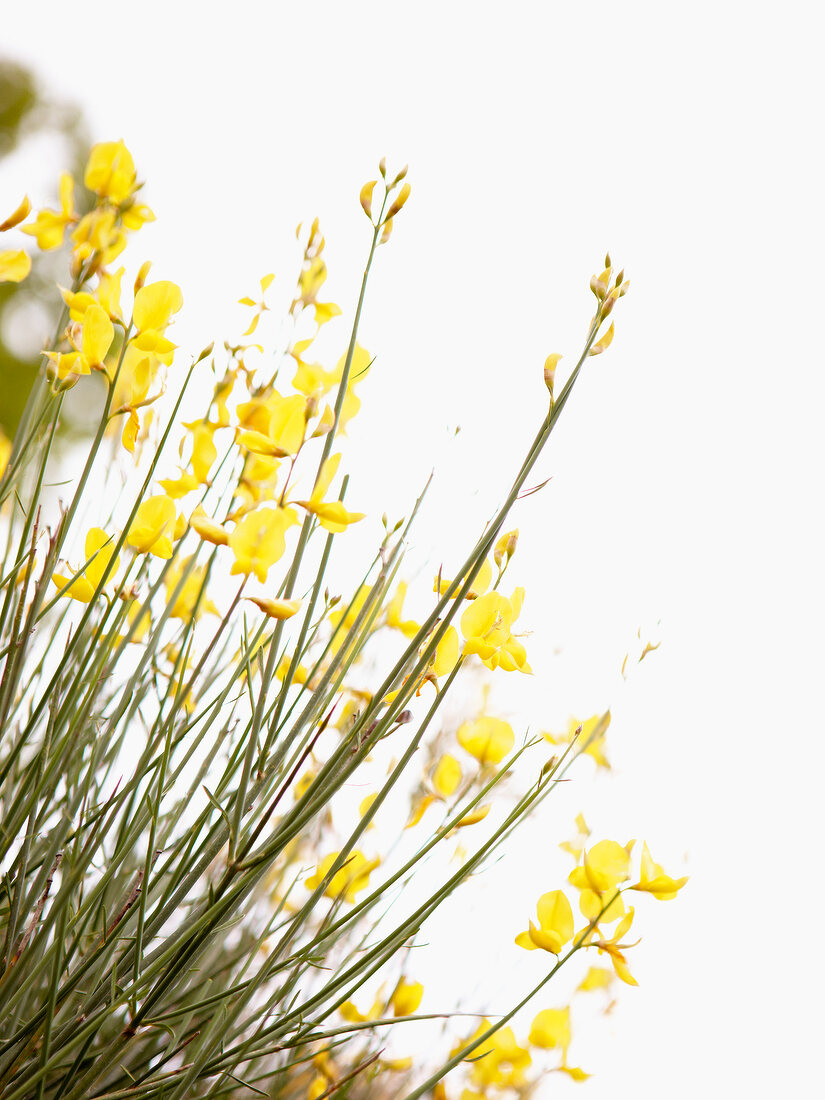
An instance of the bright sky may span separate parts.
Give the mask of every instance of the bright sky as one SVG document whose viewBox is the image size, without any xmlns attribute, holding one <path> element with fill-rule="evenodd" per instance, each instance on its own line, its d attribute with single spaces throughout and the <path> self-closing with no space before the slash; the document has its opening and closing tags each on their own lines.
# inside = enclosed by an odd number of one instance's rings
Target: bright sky
<svg viewBox="0 0 825 1100">
<path fill-rule="evenodd" d="M 598 834 L 647 837 L 656 859 L 693 879 L 676 902 L 638 906 L 642 941 L 632 960 L 641 989 L 624 989 L 608 1024 L 578 1037 L 578 1060 L 597 1075 L 577 1094 L 592 1100 L 670 1096 L 808 1094 L 819 1076 L 822 967 L 814 938 L 822 905 L 821 843 L 823 606 L 821 504 L 822 310 L 821 26 L 814 3 L 474 3 L 173 3 L 109 4 L 92 14 L 41 0 L 36 20 L 19 4 L 4 15 L 3 52 L 34 67 L 47 87 L 81 106 L 95 141 L 122 137 L 133 152 L 159 223 L 144 230 L 132 259 L 153 258 L 155 275 L 180 282 L 187 302 L 175 338 L 191 351 L 240 331 L 238 299 L 271 270 L 289 287 L 295 272 L 294 225 L 318 214 L 328 240 L 329 293 L 351 317 L 368 241 L 357 192 L 385 153 L 393 168 L 409 161 L 412 196 L 376 266 L 360 339 L 376 358 L 352 452 L 352 502 L 400 516 L 434 464 L 439 475 L 419 545 L 457 559 L 509 484 L 545 407 L 542 364 L 552 350 L 574 363 L 592 310 L 588 282 L 608 247 L 633 284 L 616 311 L 616 340 L 607 355 L 591 361 L 534 480 L 553 479 L 515 515 L 522 537 L 513 575 L 528 588 L 523 620 L 536 633 L 529 651 L 537 676 L 520 680 L 526 720 L 546 726 L 613 704 L 615 777 L 567 800 L 509 860 L 528 900 L 555 886 L 555 850 L 581 807 Z M 623 686 L 618 669 L 639 628 L 661 645 Z M 16 205 L 19 180 L 0 182 L 4 208 Z M 33 204 L 53 201 L 51 176 L 43 173 Z M 538 1096 L 565 1095 L 564 1082 L 551 1078 Z"/>
</svg>

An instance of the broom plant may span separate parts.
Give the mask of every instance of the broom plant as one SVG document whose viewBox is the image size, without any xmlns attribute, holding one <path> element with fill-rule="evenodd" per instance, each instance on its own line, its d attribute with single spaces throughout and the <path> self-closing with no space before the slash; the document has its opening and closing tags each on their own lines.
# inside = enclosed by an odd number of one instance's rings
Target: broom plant
<svg viewBox="0 0 825 1100">
<path fill-rule="evenodd" d="M 514 832 L 550 796 L 584 753 L 601 763 L 609 714 L 518 743 L 511 724 L 485 711 L 456 718 L 442 706 L 457 679 L 530 673 L 518 624 L 525 590 L 506 585 L 519 535 L 506 525 L 589 357 L 605 352 L 613 337 L 612 311 L 629 286 L 609 260 L 590 284 L 596 305 L 576 365 L 556 387 L 557 354 L 544 365 L 546 411 L 504 501 L 448 578 L 440 567 L 418 619 L 405 618 L 404 552 L 420 500 L 398 524 L 383 519 L 383 535 L 348 593 L 334 593 L 330 578 L 346 554 L 347 529 L 365 518 L 351 509 L 341 438 L 360 405 L 358 390 L 373 361 L 357 339 L 371 268 L 411 195 L 405 170 L 367 183 L 359 198 L 372 232 L 347 346 L 334 367 L 315 361 L 318 333 L 342 311 L 322 296 L 327 271 L 319 222 L 298 229 L 303 254 L 286 322 L 287 344 L 276 353 L 254 342 L 273 276 L 261 278 L 242 339 L 184 359 L 169 335 L 184 301 L 178 285 L 119 265 L 127 239 L 153 218 L 123 142 L 95 145 L 83 178 L 93 209 L 77 214 L 72 177 L 61 177 L 60 208 L 31 215 L 27 198 L 0 228 L 31 235 L 41 250 L 71 246 L 64 307 L 13 440 L 0 440 L 2 561 L 0 592 L 0 1093 L 4 1100 L 181 1100 L 186 1097 L 406 1097 L 511 1096 L 549 1070 L 585 1077 L 569 1060 L 570 1006 L 541 1009 L 520 1043 L 509 1021 L 576 956 L 602 956 L 580 982 L 585 992 L 633 980 L 624 952 L 634 910 L 625 900 L 628 890 L 672 898 L 686 881 L 669 877 L 644 848 L 591 838 L 580 817 L 568 882 L 548 885 L 516 946 L 535 952 L 535 982 L 511 1012 L 493 1019 L 458 1014 L 459 1003 L 425 1005 L 411 949 L 431 916 L 496 854 L 519 852 Z M 63 501 L 50 486 L 64 402 L 75 387 L 101 409 L 96 429 Z M 0 251 L 0 279 L 21 280 L 31 268 L 25 247 Z M 414 1023 L 436 1029 L 426 1057 L 404 1058 L 406 1036 Z"/>
</svg>

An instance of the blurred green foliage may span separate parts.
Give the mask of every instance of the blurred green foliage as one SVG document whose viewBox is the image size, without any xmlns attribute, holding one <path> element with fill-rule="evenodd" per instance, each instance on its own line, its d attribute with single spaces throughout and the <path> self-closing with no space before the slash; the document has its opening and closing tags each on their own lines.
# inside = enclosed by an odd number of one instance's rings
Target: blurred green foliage
<svg viewBox="0 0 825 1100">
<path fill-rule="evenodd" d="M 79 109 L 71 104 L 54 99 L 45 93 L 33 72 L 16 62 L 0 58 L 0 168 L 5 175 L 10 158 L 20 155 L 25 161 L 28 151 L 32 153 L 21 187 L 29 192 L 37 208 L 36 194 L 56 194 L 59 174 L 64 168 L 82 176 L 83 158 L 88 145 L 88 136 Z M 41 253 L 35 248 L 26 247 L 33 260 L 32 274 L 22 283 L 0 284 L 0 424 L 8 436 L 13 435 L 36 373 L 42 346 L 50 336 L 49 325 L 53 325 L 60 304 L 56 284 L 65 265 L 62 251 Z"/>
</svg>

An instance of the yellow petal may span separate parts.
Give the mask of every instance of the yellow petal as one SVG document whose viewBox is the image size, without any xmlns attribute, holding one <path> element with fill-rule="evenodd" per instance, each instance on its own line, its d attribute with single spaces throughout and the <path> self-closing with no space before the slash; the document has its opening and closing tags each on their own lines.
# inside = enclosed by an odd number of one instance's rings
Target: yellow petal
<svg viewBox="0 0 825 1100">
<path fill-rule="evenodd" d="M 538 1013 L 532 1022 L 529 1035 L 529 1042 L 544 1049 L 551 1049 L 557 1047 L 565 1049 L 570 1045 L 571 1038 L 570 1017 L 569 1006 L 561 1009 L 546 1009 Z"/>
<path fill-rule="evenodd" d="M 114 338 L 114 327 L 107 313 L 98 304 L 94 303 L 85 310 L 83 320 L 82 354 L 88 365 L 92 368 L 101 366 Z"/>
<path fill-rule="evenodd" d="M 0 283 L 7 282 L 19 283 L 27 277 L 31 269 L 31 259 L 23 250 L 7 250 L 0 253 Z"/>
<path fill-rule="evenodd" d="M 0 225 L 0 233 L 15 227 L 27 218 L 31 210 L 31 204 L 28 196 L 24 196 L 18 206 Z"/>
<path fill-rule="evenodd" d="M 509 723 L 497 718 L 483 716 L 475 720 L 463 723 L 456 734 L 459 744 L 482 764 L 497 764 L 512 750 L 515 738 L 512 728 Z"/>
<path fill-rule="evenodd" d="M 552 932 L 558 936 L 560 945 L 567 943 L 572 937 L 574 932 L 574 922 L 572 910 L 570 903 L 565 894 L 560 889 L 543 894 L 538 900 L 537 910 L 542 932 Z"/>
<path fill-rule="evenodd" d="M 171 281 L 162 280 L 142 287 L 135 296 L 133 314 L 134 323 L 139 332 L 146 330 L 162 331 L 170 321 L 172 315 L 181 309 L 183 300 L 180 288 Z"/>
<path fill-rule="evenodd" d="M 462 771 L 459 763 L 451 754 L 444 754 L 440 759 L 433 773 L 432 779 L 433 787 L 442 797 L 447 798 L 454 794 L 461 781 Z"/>
<path fill-rule="evenodd" d="M 262 597 L 246 597 L 269 617 L 279 620 L 285 620 L 297 614 L 302 604 L 301 599 L 273 599 Z"/>
</svg>

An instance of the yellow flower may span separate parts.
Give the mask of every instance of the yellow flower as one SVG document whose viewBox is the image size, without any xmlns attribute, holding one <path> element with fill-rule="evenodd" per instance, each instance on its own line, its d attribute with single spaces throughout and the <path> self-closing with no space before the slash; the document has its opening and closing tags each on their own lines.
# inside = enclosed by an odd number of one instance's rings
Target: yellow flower
<svg viewBox="0 0 825 1100">
<path fill-rule="evenodd" d="M 0 252 L 0 283 L 10 282 L 19 283 L 27 277 L 31 269 L 31 259 L 23 250 L 7 250 Z"/>
<path fill-rule="evenodd" d="M 355 903 L 356 894 L 368 887 L 370 874 L 379 865 L 380 859 L 369 860 L 358 850 L 351 852 L 345 864 L 333 875 L 324 892 L 325 896 L 335 899 L 342 896 L 348 903 Z M 306 880 L 307 889 L 314 890 L 321 884 L 338 857 L 339 852 L 335 851 L 326 856 L 316 870 L 315 874 Z"/>
<path fill-rule="evenodd" d="M 525 1071 L 531 1066 L 531 1058 L 529 1052 L 517 1044 L 512 1028 L 506 1027 L 498 1030 L 479 1047 L 472 1051 L 468 1058 L 471 1063 L 470 1076 L 472 1083 L 485 1089 L 490 1086 L 501 1088 L 517 1088 L 525 1083 Z M 490 1028 L 490 1021 L 485 1018 L 468 1042 L 476 1040 Z"/>
<path fill-rule="evenodd" d="M 301 599 L 277 599 L 262 597 L 246 597 L 269 617 L 278 620 L 285 620 L 297 614 L 302 604 Z"/>
<path fill-rule="evenodd" d="M 419 624 L 412 620 L 402 620 L 403 606 L 407 590 L 407 583 L 401 580 L 392 599 L 386 606 L 386 625 L 400 631 L 406 638 L 413 638 L 419 629 Z"/>
<path fill-rule="evenodd" d="M 609 770 L 610 766 L 604 750 L 606 733 L 611 721 L 611 714 L 609 710 L 601 714 L 594 715 L 583 721 L 576 719 L 571 720 L 565 733 L 559 734 L 544 731 L 542 735 L 548 742 L 554 745 L 569 745 L 577 735 L 577 744 L 583 752 L 591 756 L 599 767 Z"/>
<path fill-rule="evenodd" d="M 148 497 L 140 504 L 126 537 L 126 543 L 138 553 L 148 553 L 164 559 L 171 559 L 173 551 L 172 539 L 176 522 L 176 513 L 173 501 L 167 496 Z"/>
<path fill-rule="evenodd" d="M 679 879 L 674 879 L 666 875 L 662 867 L 653 861 L 646 843 L 644 843 L 641 864 L 641 880 L 629 889 L 650 893 L 659 900 L 670 900 L 674 898 L 679 890 L 685 885 L 688 880 L 686 876 Z"/>
<path fill-rule="evenodd" d="M 98 586 L 113 556 L 114 544 L 113 536 L 107 534 L 104 530 L 94 527 L 87 534 L 84 548 L 87 561 L 93 558 L 85 568 L 73 576 L 67 577 L 57 573 L 53 574 L 52 579 L 61 594 L 87 604 L 91 601 Z M 109 578 L 113 576 L 119 565 L 118 557 L 109 571 Z"/>
<path fill-rule="evenodd" d="M 560 889 L 543 894 L 538 900 L 537 909 L 539 924 L 538 928 L 530 921 L 528 930 L 519 934 L 514 941 L 517 945 L 528 950 L 543 949 L 557 956 L 564 945 L 572 939 L 574 932 L 574 920 L 571 906 L 565 894 Z"/>
<path fill-rule="evenodd" d="M 634 915 L 632 907 L 617 927 L 613 936 L 609 939 L 600 938 L 595 940 L 588 939 L 584 946 L 589 947 L 596 947 L 600 954 L 608 954 L 616 975 L 628 985 L 636 986 L 639 984 L 629 971 L 623 951 L 636 944 L 627 945 L 619 942 L 630 928 Z"/>
<path fill-rule="evenodd" d="M 599 895 L 615 889 L 629 877 L 630 863 L 630 845 L 623 847 L 616 841 L 604 840 L 599 842 L 584 855 L 583 866 L 575 868 L 569 875 L 570 883 L 580 889 L 589 889 Z"/>
<path fill-rule="evenodd" d="M 162 280 L 139 288 L 135 296 L 133 311 L 133 322 L 139 333 L 149 331 L 163 333 L 170 322 L 172 315 L 182 309 L 183 297 L 180 289 L 174 282 Z"/>
<path fill-rule="evenodd" d="M 365 518 L 365 514 L 349 512 L 341 501 L 325 502 L 323 498 L 336 472 L 341 457 L 338 453 L 326 460 L 309 500 L 304 500 L 295 502 L 316 516 L 321 526 L 331 533 L 342 533 L 348 526 Z"/>
<path fill-rule="evenodd" d="M 60 212 L 45 209 L 39 212 L 33 224 L 22 227 L 22 232 L 34 236 L 40 249 L 45 251 L 56 249 L 62 244 L 66 227 L 75 221 L 73 201 L 74 182 L 70 174 L 64 173 L 60 177 L 59 194 L 61 208 Z"/>
<path fill-rule="evenodd" d="M 200 566 L 192 570 L 187 577 L 170 611 L 170 617 L 179 619 L 185 622 L 191 621 L 197 608 L 199 616 L 204 613 L 219 615 L 217 607 L 205 594 L 197 605 L 206 574 L 206 566 Z M 191 560 L 191 557 L 183 560 L 179 560 L 169 567 L 164 577 L 164 583 L 168 599 L 171 600 L 176 588 Z"/>
<path fill-rule="evenodd" d="M 460 819 L 455 825 L 455 829 L 471 826 L 485 819 L 491 808 L 490 803 L 480 805 Z"/>
<path fill-rule="evenodd" d="M 493 571 L 489 559 L 485 559 L 466 596 L 467 600 L 475 600 L 486 591 L 492 581 Z M 432 590 L 442 596 L 454 582 L 436 576 Z"/>
<path fill-rule="evenodd" d="M 581 992 L 594 991 L 600 989 L 606 989 L 611 985 L 614 979 L 613 973 L 603 967 L 590 967 L 585 976 L 579 984 L 577 988 Z"/>
<path fill-rule="evenodd" d="M 116 205 L 126 200 L 135 188 L 136 174 L 134 162 L 130 153 L 122 141 L 95 144 L 90 153 L 84 176 L 85 186 L 102 198 L 108 199 Z"/>
<path fill-rule="evenodd" d="M 97 208 L 84 216 L 73 231 L 70 237 L 74 243 L 74 253 L 78 260 L 84 261 L 97 253 L 101 264 L 106 265 L 116 258 L 123 250 L 126 244 L 126 235 L 117 222 L 116 213 L 111 209 Z"/>
<path fill-rule="evenodd" d="M 69 353 L 47 352 L 47 357 L 56 364 L 57 376 L 62 379 L 70 374 L 87 375 L 93 370 L 102 370 L 105 360 L 114 338 L 114 328 L 108 315 L 97 303 L 93 302 L 83 311 L 83 320 L 79 347 L 76 341 L 76 330 L 72 330 L 75 351 Z"/>
<path fill-rule="evenodd" d="M 523 588 L 516 588 L 510 600 L 495 590 L 483 595 L 466 608 L 461 617 L 461 629 L 465 639 L 463 651 L 464 655 L 475 654 L 492 670 L 499 666 L 506 671 L 530 672 L 524 647 L 511 633 L 511 627 L 520 612 L 524 596 Z"/>
<path fill-rule="evenodd" d="M 506 722 L 500 719 L 489 717 L 482 717 L 462 724 L 457 733 L 459 744 L 482 764 L 497 764 L 512 750 L 515 739 L 512 727 Z"/>
<path fill-rule="evenodd" d="M 423 994 L 423 985 L 418 982 L 409 983 L 402 979 L 398 984 L 390 1000 L 395 1017 L 412 1015 L 419 1007 Z"/>
<path fill-rule="evenodd" d="M 561 1009 L 546 1009 L 538 1013 L 531 1025 L 529 1040 L 533 1045 L 546 1049 L 560 1047 L 565 1051 L 569 1047 L 571 1039 L 570 1016 L 569 1006 Z"/>
<path fill-rule="evenodd" d="M 459 762 L 451 754 L 444 754 L 440 759 L 432 775 L 433 788 L 444 798 L 449 798 L 456 790 L 461 782 L 462 772 Z"/>
<path fill-rule="evenodd" d="M 229 536 L 225 529 L 208 516 L 202 506 L 198 505 L 190 515 L 190 525 L 201 538 L 216 545 L 228 545 Z"/>
<path fill-rule="evenodd" d="M 259 581 L 265 583 L 269 568 L 283 556 L 286 547 L 285 534 L 289 527 L 298 522 L 293 509 L 264 507 L 245 516 L 237 525 L 229 536 L 228 543 L 235 556 L 230 574 L 249 574 L 254 572 Z"/>
</svg>

